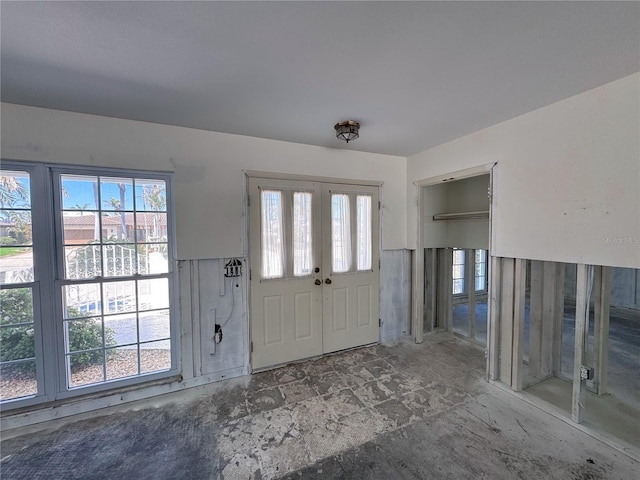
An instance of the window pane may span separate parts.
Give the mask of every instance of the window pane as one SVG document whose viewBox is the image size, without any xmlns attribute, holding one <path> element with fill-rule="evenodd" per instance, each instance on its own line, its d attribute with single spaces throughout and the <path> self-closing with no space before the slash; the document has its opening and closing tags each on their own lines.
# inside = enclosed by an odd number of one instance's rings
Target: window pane
<svg viewBox="0 0 640 480">
<path fill-rule="evenodd" d="M 139 316 L 140 332 L 140 341 L 145 342 L 164 339 L 168 339 L 170 336 L 170 319 L 168 310 L 141 313 Z M 169 343 L 162 348 L 169 349 Z"/>
<path fill-rule="evenodd" d="M 108 349 L 105 351 L 107 380 L 110 380 L 138 375 L 139 371 L 138 364 L 138 353 L 137 346 L 131 347 L 121 347 Z"/>
<path fill-rule="evenodd" d="M 5 400 L 37 394 L 36 367 L 35 359 L 36 353 L 35 331 L 33 307 L 33 297 L 31 288 L 9 288 L 0 290 L 0 400 Z"/>
<path fill-rule="evenodd" d="M 476 291 L 484 291 L 487 287 L 486 283 L 487 259 L 487 250 L 476 250 L 475 261 L 475 287 L 474 287 Z"/>
<path fill-rule="evenodd" d="M 163 309 L 169 307 L 169 284 L 168 279 L 164 278 L 158 279 L 144 280 L 138 281 L 138 309 L 142 311 L 147 310 Z"/>
<path fill-rule="evenodd" d="M 455 265 L 454 263 L 453 268 L 453 278 L 456 279 L 460 279 L 464 277 L 464 265 Z"/>
<path fill-rule="evenodd" d="M 30 289 L 1 290 L 0 321 L 0 401 L 37 394 L 36 368 L 35 359 L 35 331 L 33 321 L 33 309 Z"/>
<path fill-rule="evenodd" d="M 29 209 L 31 205 L 30 194 L 30 177 L 28 173 L 23 171 L 18 171 L 0 170 L 0 208 Z"/>
<path fill-rule="evenodd" d="M 63 314 L 64 318 L 74 318 L 85 317 L 102 314 L 102 308 L 101 285 L 98 283 L 92 283 L 90 284 L 84 284 L 63 286 L 62 289 L 64 308 Z"/>
<path fill-rule="evenodd" d="M 282 199 L 282 192 L 278 191 L 265 190 L 261 192 L 261 216 L 262 224 L 261 229 L 262 243 L 262 278 L 279 278 L 283 276 L 283 256 L 284 258 Z"/>
<path fill-rule="evenodd" d="M 102 203 L 101 208 L 106 211 L 121 211 L 125 210 L 129 211 L 133 210 L 133 179 L 108 177 L 101 177 L 100 182 Z"/>
<path fill-rule="evenodd" d="M 371 196 L 358 195 L 357 200 L 357 270 L 371 270 L 372 249 L 371 200 Z"/>
<path fill-rule="evenodd" d="M 73 354 L 67 356 L 67 366 L 69 370 L 68 383 L 70 387 L 76 387 L 104 382 L 104 350 L 96 350 L 91 352 L 85 352 Z"/>
<path fill-rule="evenodd" d="M 167 214 L 158 212 L 142 212 L 135 215 L 135 237 L 137 242 L 165 242 L 167 238 Z M 134 229 L 132 214 L 127 214 L 127 228 Z"/>
<path fill-rule="evenodd" d="M 332 220 L 332 271 L 336 273 L 345 272 L 349 271 L 351 267 L 351 242 L 349 197 L 345 194 L 332 194 L 331 198 Z"/>
<path fill-rule="evenodd" d="M 162 243 L 158 244 L 138 244 L 138 273 L 142 275 L 167 273 L 169 271 L 168 254 L 168 243 Z"/>
<path fill-rule="evenodd" d="M 303 276 L 312 274 L 312 228 L 311 207 L 312 193 L 295 192 L 293 195 L 293 250 L 294 276 Z"/>
<path fill-rule="evenodd" d="M 8 364 L 3 363 L 0 367 L 0 401 L 3 401 L 37 394 L 37 389 L 36 368 L 35 361 L 31 360 L 21 362 Z"/>
<path fill-rule="evenodd" d="M 104 303 L 104 314 L 114 314 L 135 311 L 137 306 L 136 286 L 134 281 L 123 281 L 121 282 L 112 282 L 104 283 L 102 287 Z"/>
<path fill-rule="evenodd" d="M 104 325 L 105 347 L 121 346 L 124 345 L 135 346 L 138 342 L 138 334 L 137 317 L 134 312 L 129 314 L 106 316 L 104 318 Z"/>
<path fill-rule="evenodd" d="M 65 337 L 67 360 L 71 373 L 70 386 L 76 386 L 95 383 L 103 381 L 103 368 L 105 335 L 108 343 L 113 343 L 113 333 L 103 328 L 102 319 L 98 317 L 86 319 L 65 321 Z"/>
<path fill-rule="evenodd" d="M 30 246 L 32 243 L 32 223 L 30 210 L 22 210 L 2 209 L 0 217 L 0 244 L 4 246 L 10 246 L 14 247 L 25 246 Z"/>
<path fill-rule="evenodd" d="M 65 247 L 65 256 L 64 260 L 65 264 L 65 273 L 66 279 L 87 279 L 102 276 L 102 258 L 100 245 L 85 245 L 87 246 L 69 247 Z"/>
<path fill-rule="evenodd" d="M 452 279 L 453 277 L 453 294 L 461 294 L 465 292 L 465 251 L 462 249 L 454 249 L 453 252 Z"/>
<path fill-rule="evenodd" d="M 61 201 L 63 210 L 77 210 L 81 211 L 90 210 L 98 210 L 100 204 L 99 200 L 98 181 L 97 176 L 71 175 L 62 175 L 60 180 L 61 182 Z"/>
<path fill-rule="evenodd" d="M 142 211 L 164 212 L 167 210 L 166 199 L 166 185 L 164 181 L 160 180 L 149 180 L 135 179 L 135 210 Z"/>
<path fill-rule="evenodd" d="M 66 245 L 78 245 L 87 244 L 98 241 L 101 237 L 100 233 L 101 227 L 105 233 L 106 225 L 102 224 L 98 212 L 92 211 L 83 211 L 79 212 L 71 211 L 66 211 L 62 213 L 63 217 L 63 240 Z"/>
<path fill-rule="evenodd" d="M 168 340 L 141 344 L 140 349 L 141 373 L 148 373 L 158 371 L 167 370 L 171 368 L 171 359 Z"/>
<path fill-rule="evenodd" d="M 33 249 L 30 247 L 0 247 L 0 284 L 28 283 L 34 281 L 33 268 Z"/>
<path fill-rule="evenodd" d="M 131 244 L 108 244 L 102 246 L 103 270 L 103 277 L 134 276 L 137 272 L 137 254 L 135 245 Z"/>
<path fill-rule="evenodd" d="M 101 357 L 102 353 L 96 353 L 97 350 L 103 350 L 104 342 L 102 319 L 98 317 L 83 319 L 65 321 L 66 353 L 82 352 L 89 351 L 82 362 L 83 366 L 89 366 L 97 363 L 101 363 Z M 113 342 L 112 333 L 108 340 Z"/>
</svg>

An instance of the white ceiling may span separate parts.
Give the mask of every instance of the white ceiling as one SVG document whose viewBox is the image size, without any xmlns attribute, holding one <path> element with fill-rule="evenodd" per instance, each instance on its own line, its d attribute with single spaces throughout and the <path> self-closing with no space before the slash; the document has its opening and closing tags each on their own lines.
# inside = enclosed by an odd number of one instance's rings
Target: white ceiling
<svg viewBox="0 0 640 480">
<path fill-rule="evenodd" d="M 407 156 L 619 78 L 640 71 L 640 2 L 583 2 L 292 2 L 1 2 L 1 100 L 7 102 L 325 146 Z M 335 139 L 333 124 L 346 118 L 361 122 L 361 138 L 348 145 Z"/>
</svg>

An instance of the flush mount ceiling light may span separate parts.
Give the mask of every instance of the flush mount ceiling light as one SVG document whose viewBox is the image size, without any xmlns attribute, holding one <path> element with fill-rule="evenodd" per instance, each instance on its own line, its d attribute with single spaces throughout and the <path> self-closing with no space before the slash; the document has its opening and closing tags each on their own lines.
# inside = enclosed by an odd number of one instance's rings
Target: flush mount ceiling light
<svg viewBox="0 0 640 480">
<path fill-rule="evenodd" d="M 360 124 L 356 121 L 350 120 L 342 121 L 336 124 L 334 127 L 336 131 L 336 137 L 345 141 L 348 143 L 349 141 L 357 139 L 359 136 L 359 132 Z"/>
</svg>

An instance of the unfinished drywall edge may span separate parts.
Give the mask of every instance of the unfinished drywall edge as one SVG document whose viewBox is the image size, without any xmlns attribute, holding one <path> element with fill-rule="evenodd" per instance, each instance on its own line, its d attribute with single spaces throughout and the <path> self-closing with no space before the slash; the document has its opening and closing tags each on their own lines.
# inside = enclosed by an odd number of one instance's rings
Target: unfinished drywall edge
<svg viewBox="0 0 640 480">
<path fill-rule="evenodd" d="M 92 412 L 96 415 L 100 415 L 100 410 L 118 406 L 141 400 L 145 400 L 162 395 L 208 384 L 218 382 L 222 380 L 240 377 L 248 373 L 244 367 L 218 372 L 211 375 L 207 375 L 161 385 L 156 385 L 149 387 L 144 387 L 122 393 L 116 393 L 97 398 L 72 400 L 59 406 L 38 408 L 27 412 L 13 414 L 8 413 L 0 418 L 0 432 L 9 432 L 13 429 L 29 426 L 48 421 Z"/>
</svg>

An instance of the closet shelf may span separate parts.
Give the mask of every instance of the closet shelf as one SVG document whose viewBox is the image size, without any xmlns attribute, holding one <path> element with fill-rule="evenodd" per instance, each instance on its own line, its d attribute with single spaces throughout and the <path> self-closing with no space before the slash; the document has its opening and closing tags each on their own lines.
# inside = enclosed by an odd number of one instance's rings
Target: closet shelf
<svg viewBox="0 0 640 480">
<path fill-rule="evenodd" d="M 471 212 L 451 213 L 444 213 L 433 215 L 433 221 L 463 220 L 476 219 L 489 219 L 489 210 L 485 211 L 475 211 Z"/>
</svg>

